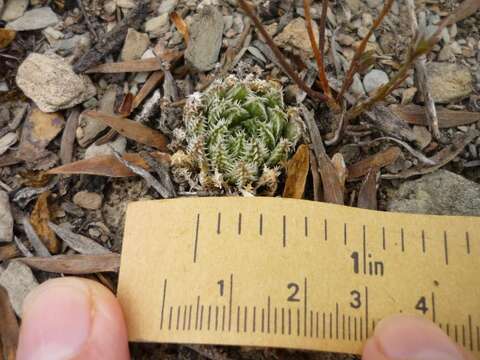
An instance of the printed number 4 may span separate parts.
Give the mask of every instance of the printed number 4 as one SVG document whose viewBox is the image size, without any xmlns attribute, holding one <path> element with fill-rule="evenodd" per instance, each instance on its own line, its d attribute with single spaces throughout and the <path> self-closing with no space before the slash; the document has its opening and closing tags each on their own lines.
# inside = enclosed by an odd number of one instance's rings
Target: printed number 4
<svg viewBox="0 0 480 360">
<path fill-rule="evenodd" d="M 427 302 L 425 297 L 422 296 L 418 301 L 416 304 L 415 309 L 420 311 L 424 314 L 429 310 L 427 306 Z"/>
</svg>

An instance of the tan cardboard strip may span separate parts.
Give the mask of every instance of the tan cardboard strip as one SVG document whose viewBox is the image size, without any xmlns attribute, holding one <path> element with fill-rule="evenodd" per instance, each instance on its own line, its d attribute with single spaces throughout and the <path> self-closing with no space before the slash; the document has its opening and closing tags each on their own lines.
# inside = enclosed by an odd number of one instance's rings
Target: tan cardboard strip
<svg viewBox="0 0 480 360">
<path fill-rule="evenodd" d="M 432 320 L 448 333 L 453 340 L 470 351 L 480 355 L 480 288 L 478 284 L 480 272 L 480 218 L 417 215 L 377 212 L 315 202 L 273 198 L 195 198 L 139 202 L 130 204 L 127 213 L 118 295 L 125 312 L 131 341 L 145 341 L 279 347 L 342 352 L 358 354 L 380 320 L 387 315 L 397 313 L 415 314 Z"/>
</svg>

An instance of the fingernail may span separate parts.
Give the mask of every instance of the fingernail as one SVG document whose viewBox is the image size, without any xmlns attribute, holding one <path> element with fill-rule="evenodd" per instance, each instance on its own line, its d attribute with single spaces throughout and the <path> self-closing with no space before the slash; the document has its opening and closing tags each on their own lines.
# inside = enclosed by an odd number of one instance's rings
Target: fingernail
<svg viewBox="0 0 480 360">
<path fill-rule="evenodd" d="M 412 316 L 398 315 L 383 319 L 376 327 L 373 339 L 377 348 L 387 358 L 393 360 L 407 359 L 412 360 L 463 360 L 463 356 L 455 345 L 445 333 L 434 324 L 425 319 Z"/>
<path fill-rule="evenodd" d="M 92 320 L 94 311 L 88 286 L 77 280 L 64 278 L 49 281 L 36 288 L 25 300 L 23 310 L 23 318 L 17 355 L 17 359 L 22 360 L 26 359 L 51 360 L 71 358 L 80 353 L 89 337 L 92 326 Z"/>
</svg>

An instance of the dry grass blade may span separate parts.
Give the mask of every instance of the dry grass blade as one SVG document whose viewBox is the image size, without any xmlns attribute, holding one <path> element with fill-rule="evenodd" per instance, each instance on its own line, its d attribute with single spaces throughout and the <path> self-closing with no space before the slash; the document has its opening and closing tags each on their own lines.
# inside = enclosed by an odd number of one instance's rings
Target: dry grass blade
<svg viewBox="0 0 480 360">
<path fill-rule="evenodd" d="M 318 167 L 321 177 L 324 195 L 324 201 L 326 202 L 344 205 L 344 194 L 342 186 L 335 167 L 326 153 L 318 127 L 315 122 L 314 116 L 303 104 L 301 107 L 309 133 L 316 159 L 318 163 Z"/>
<path fill-rule="evenodd" d="M 174 24 L 177 29 L 181 34 L 185 42 L 185 45 L 188 45 L 189 39 L 189 35 L 188 26 L 178 13 L 174 11 L 174 12 L 170 13 L 170 19 Z"/>
<path fill-rule="evenodd" d="M 47 258 L 41 257 L 36 257 L 22 258 L 18 260 L 35 269 L 55 273 L 61 273 L 75 275 L 90 274 L 100 272 L 117 272 L 120 266 L 120 255 L 115 253 L 110 254 L 96 255 L 58 255 Z"/>
<path fill-rule="evenodd" d="M 480 121 L 480 112 L 461 111 L 451 110 L 439 107 L 437 110 L 439 128 L 449 128 L 464 125 L 469 125 Z M 422 106 L 411 104 L 409 105 L 394 105 L 390 106 L 391 110 L 409 124 L 425 126 L 428 126 L 428 120 Z"/>
<path fill-rule="evenodd" d="M 476 129 L 466 134 L 463 134 L 452 142 L 453 143 L 440 151 L 431 158 L 437 165 L 429 166 L 420 165 L 403 171 L 397 174 L 383 174 L 381 178 L 390 179 L 404 179 L 409 177 L 431 173 L 444 166 L 454 159 L 463 151 L 464 147 L 477 138 L 480 134 Z"/>
<path fill-rule="evenodd" d="M 241 7 L 250 18 L 253 22 L 256 28 L 258 29 L 270 48 L 274 53 L 283 71 L 299 86 L 301 90 L 305 91 L 310 97 L 319 101 L 328 101 L 328 98 L 323 94 L 317 92 L 313 90 L 303 81 L 299 77 L 293 68 L 289 64 L 286 60 L 284 56 L 276 45 L 271 37 L 263 26 L 258 18 L 254 13 L 249 4 L 244 0 L 237 0 Z"/>
<path fill-rule="evenodd" d="M 22 224 L 24 228 L 24 231 L 30 243 L 35 251 L 36 254 L 43 257 L 47 257 L 51 256 L 50 252 L 49 251 L 45 245 L 41 240 L 35 231 L 27 216 L 22 217 Z"/>
<path fill-rule="evenodd" d="M 316 201 L 320 201 L 321 193 L 321 180 L 319 174 L 318 167 L 318 163 L 314 153 L 312 150 L 309 150 L 309 154 L 311 171 L 312 176 L 313 188 L 313 200 Z"/>
<path fill-rule="evenodd" d="M 332 158 L 332 163 L 336 169 L 337 175 L 343 190 L 345 193 L 345 184 L 347 177 L 348 172 L 344 159 L 343 155 L 340 153 L 335 153 Z"/>
<path fill-rule="evenodd" d="M 3 49 L 10 45 L 11 42 L 15 39 L 16 35 L 16 31 L 10 29 L 0 28 L 0 49 Z"/>
<path fill-rule="evenodd" d="M 125 166 L 112 155 L 103 155 L 88 159 L 82 160 L 54 168 L 46 172 L 49 174 L 58 174 L 65 175 L 82 174 L 103 176 L 116 177 L 128 177 L 137 175 Z M 145 170 L 149 170 L 150 168 L 146 161 L 138 154 L 132 153 L 127 153 L 122 156 L 127 161 L 145 169 Z M 165 153 L 155 152 L 150 155 L 162 164 L 169 165 L 170 163 L 170 155 Z"/>
<path fill-rule="evenodd" d="M 342 99 L 344 94 L 350 87 L 353 81 L 353 77 L 357 71 L 359 66 L 359 62 L 366 48 L 368 42 L 375 29 L 379 26 L 392 7 L 394 0 L 387 0 L 380 14 L 375 20 L 366 36 L 363 38 L 354 55 L 349 69 L 346 75 L 340 91 L 337 96 L 337 103 Z"/>
<path fill-rule="evenodd" d="M 1 321 L 0 332 L 0 347 L 1 351 L 0 354 L 4 360 L 15 360 L 16 356 L 16 351 L 18 343 L 19 327 L 15 313 L 9 299 L 8 293 L 4 287 L 0 285 L 0 317 Z"/>
<path fill-rule="evenodd" d="M 367 209 L 373 210 L 377 210 L 377 186 L 378 172 L 379 172 L 378 168 L 371 168 L 368 172 L 360 188 L 358 198 L 357 207 Z"/>
<path fill-rule="evenodd" d="M 379 137 L 372 141 L 370 144 L 374 142 L 385 140 L 390 141 L 392 141 L 402 146 L 403 147 L 414 156 L 421 162 L 424 164 L 429 165 L 434 165 L 436 164 L 433 160 L 428 158 L 424 154 L 417 150 L 413 148 L 407 143 L 398 139 L 391 137 Z"/>
<path fill-rule="evenodd" d="M 369 157 L 363 159 L 355 163 L 348 167 L 348 179 L 350 180 L 357 179 L 367 174 L 371 168 L 381 168 L 388 165 L 393 163 L 400 155 L 401 151 L 399 147 L 391 147 L 387 149 Z"/>
<path fill-rule="evenodd" d="M 145 145 L 153 147 L 162 151 L 168 151 L 167 145 L 168 143 L 168 138 L 160 132 L 141 124 L 126 118 L 106 114 L 101 112 L 93 111 L 86 111 L 85 115 L 102 121 L 122 135 L 130 139 Z"/>
<path fill-rule="evenodd" d="M 21 255 L 21 253 L 18 249 L 15 244 L 10 244 L 6 245 L 0 246 L 0 262 L 14 258 L 15 258 Z"/>
<path fill-rule="evenodd" d="M 326 18 L 328 6 L 328 0 L 322 1 L 322 10 L 319 28 L 319 45 L 317 46 L 313 29 L 312 24 L 312 19 L 310 11 L 310 0 L 304 0 L 303 3 L 306 25 L 309 38 L 311 45 L 315 58 L 319 74 L 319 81 L 325 96 L 329 98 L 329 103 L 331 100 L 331 93 L 328 81 L 325 70 L 324 61 L 325 38 Z"/>
<path fill-rule="evenodd" d="M 310 163 L 309 154 L 310 151 L 307 145 L 301 144 L 292 158 L 288 163 L 287 168 L 287 176 L 283 196 L 287 198 L 301 199 L 304 193 L 306 182 L 307 177 L 309 169 L 309 161 Z"/>
<path fill-rule="evenodd" d="M 39 196 L 36 203 L 31 215 L 30 220 L 33 228 L 50 253 L 55 254 L 59 253 L 61 249 L 61 245 L 59 240 L 48 224 L 50 220 L 50 211 L 48 202 L 48 198 L 50 195 L 50 191 L 46 191 Z"/>
<path fill-rule="evenodd" d="M 143 86 L 134 98 L 132 110 L 136 109 L 145 99 L 158 85 L 164 78 L 164 72 L 162 71 L 157 71 L 153 73 L 152 73 Z"/>
<path fill-rule="evenodd" d="M 93 240 L 79 234 L 76 234 L 69 230 L 53 223 L 49 221 L 48 225 L 69 247 L 78 252 L 82 254 L 89 255 L 93 255 L 108 254 L 112 252 L 110 251 L 99 244 Z"/>
<path fill-rule="evenodd" d="M 162 69 L 163 67 L 160 60 L 156 58 L 147 58 L 149 59 L 134 60 L 130 60 L 121 62 L 100 64 L 87 70 L 85 73 L 121 73 L 138 72 L 142 72 L 157 71 Z"/>
<path fill-rule="evenodd" d="M 60 153 L 60 157 L 62 164 L 66 164 L 72 161 L 75 139 L 76 131 L 77 129 L 80 112 L 78 108 L 74 108 L 71 112 L 67 119 L 65 127 L 63 131 L 61 142 Z"/>
</svg>

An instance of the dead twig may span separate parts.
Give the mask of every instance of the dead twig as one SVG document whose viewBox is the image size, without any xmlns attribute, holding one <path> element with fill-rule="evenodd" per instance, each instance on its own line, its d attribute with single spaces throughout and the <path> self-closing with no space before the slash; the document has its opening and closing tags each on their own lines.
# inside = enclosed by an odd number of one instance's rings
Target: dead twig
<svg viewBox="0 0 480 360">
<path fill-rule="evenodd" d="M 98 42 L 98 36 L 91 22 L 88 14 L 83 4 L 83 0 L 77 0 L 78 7 L 79 7 L 82 13 L 84 19 L 90 32 L 93 36 L 96 42 L 97 40 Z"/>
<path fill-rule="evenodd" d="M 67 119 L 65 127 L 62 136 L 60 150 L 60 157 L 62 164 L 66 164 L 71 162 L 73 157 L 73 153 L 75 140 L 75 136 L 78 124 L 80 112 L 78 108 L 74 108 L 71 112 Z"/>
<path fill-rule="evenodd" d="M 245 0 L 237 0 L 241 7 L 250 18 L 253 22 L 256 28 L 258 29 L 270 48 L 274 53 L 283 71 L 304 91 L 311 97 L 316 100 L 324 102 L 328 101 L 328 98 L 323 94 L 317 92 L 313 90 L 304 83 L 299 77 L 295 71 L 286 60 L 282 53 L 276 45 L 271 37 L 263 26 L 258 18 L 254 13 L 250 6 L 246 2 Z"/>
</svg>

